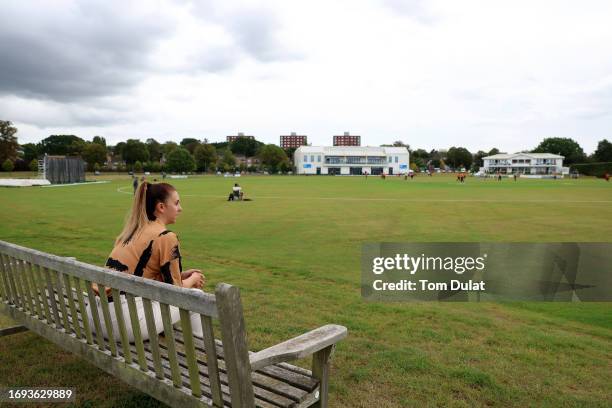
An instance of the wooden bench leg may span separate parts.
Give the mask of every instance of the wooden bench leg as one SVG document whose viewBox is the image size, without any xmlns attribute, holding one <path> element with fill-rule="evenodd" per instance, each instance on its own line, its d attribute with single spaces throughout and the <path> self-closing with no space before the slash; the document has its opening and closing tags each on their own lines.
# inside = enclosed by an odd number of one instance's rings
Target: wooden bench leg
<svg viewBox="0 0 612 408">
<path fill-rule="evenodd" d="M 329 376 L 330 358 L 336 345 L 331 345 L 317 352 L 313 355 L 312 370 L 313 377 L 317 378 L 320 382 L 319 389 L 319 401 L 313 405 L 313 407 L 328 408 L 328 384 Z"/>
<path fill-rule="evenodd" d="M 6 336 L 23 332 L 28 330 L 28 328 L 22 325 L 17 325 L 19 326 L 14 326 L 0 329 L 0 337 L 2 337 Z"/>
</svg>

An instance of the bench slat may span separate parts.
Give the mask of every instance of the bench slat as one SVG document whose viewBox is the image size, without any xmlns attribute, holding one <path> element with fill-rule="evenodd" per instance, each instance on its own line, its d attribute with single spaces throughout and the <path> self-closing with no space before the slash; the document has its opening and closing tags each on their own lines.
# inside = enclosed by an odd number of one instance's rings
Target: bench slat
<svg viewBox="0 0 612 408">
<path fill-rule="evenodd" d="M 22 304 L 23 300 L 20 288 L 20 283 L 17 275 L 15 271 L 14 259 L 11 257 L 7 257 L 7 268 L 9 272 L 8 275 L 11 282 L 14 288 L 15 300 L 15 305 L 20 309 L 24 311 L 26 310 Z"/>
<path fill-rule="evenodd" d="M 10 269 L 9 276 L 14 283 L 16 289 L 16 293 L 18 302 L 17 303 L 18 307 L 22 309 L 23 311 L 27 311 L 27 305 L 24 298 L 24 294 L 19 273 L 16 264 L 17 260 L 13 257 L 8 258 L 9 271 Z"/>
<path fill-rule="evenodd" d="M 45 319 L 45 315 L 43 313 L 43 309 L 41 304 L 43 303 L 43 297 L 40 291 L 40 284 L 39 277 L 37 273 L 37 267 L 31 263 L 27 263 L 28 275 L 29 273 L 31 286 L 38 318 L 42 320 Z"/>
<path fill-rule="evenodd" d="M 29 276 L 26 266 L 26 261 L 18 261 L 18 273 L 22 281 L 24 288 L 24 294 L 26 298 L 26 302 L 31 315 L 34 316 L 36 315 L 36 311 L 33 293 Z"/>
<path fill-rule="evenodd" d="M 201 315 L 201 321 L 203 332 L 203 340 L 207 364 L 209 371 L 209 376 L 211 385 L 213 401 L 217 406 L 221 406 L 222 399 L 221 386 L 219 376 L 218 360 L 214 338 L 214 331 L 211 318 L 207 316 Z"/>
<path fill-rule="evenodd" d="M 11 295 L 11 301 L 13 305 L 19 306 L 19 301 L 16 286 L 14 279 L 12 275 L 12 271 L 10 263 L 10 259 L 7 255 L 1 254 L 4 266 L 5 276 L 10 289 Z"/>
<path fill-rule="evenodd" d="M 157 378 L 163 378 L 163 374 L 161 364 L 160 353 L 158 341 L 158 337 L 152 307 L 151 300 L 146 298 L 142 298 L 146 322 L 149 338 L 149 343 L 151 346 L 151 350 L 154 359 L 155 371 Z"/>
<path fill-rule="evenodd" d="M 2 282 L 2 288 L 3 286 L 2 295 L 2 301 L 5 302 L 10 302 L 10 289 L 5 274 L 5 266 L 4 261 L 2 257 L 2 254 L 0 252 L 0 279 Z"/>
<path fill-rule="evenodd" d="M 176 354 L 175 342 L 173 332 L 173 327 L 170 313 L 170 309 L 167 304 L 161 303 L 160 305 L 162 318 L 164 329 L 164 334 L 167 342 L 168 354 L 172 376 L 173 383 L 177 387 L 181 386 L 181 378 L 177 359 Z"/>
<path fill-rule="evenodd" d="M 44 315 L 48 324 L 51 325 L 52 323 L 52 317 L 49 305 L 49 300 L 47 294 L 46 284 L 43 272 L 41 266 L 35 265 L 37 266 L 36 271 L 37 278 L 37 282 L 41 298 L 41 302 L 43 307 Z"/>
<path fill-rule="evenodd" d="M 8 289 L 4 289 L 7 288 L 7 287 L 5 283 L 4 270 L 4 263 L 0 257 L 0 301 L 6 301 L 8 293 Z"/>
<path fill-rule="evenodd" d="M 129 344 L 129 340 L 127 332 L 123 310 L 120 293 L 118 289 L 112 288 L 111 292 L 114 300 L 113 303 L 115 315 L 117 321 L 121 339 L 121 345 L 123 349 L 124 353 L 124 357 L 127 363 L 130 364 L 132 363 L 132 357 L 130 349 L 125 345 Z"/>
<path fill-rule="evenodd" d="M 82 317 L 83 325 L 83 330 L 86 340 L 88 344 L 93 345 L 93 340 L 92 331 L 90 326 L 85 304 L 84 299 L 80 278 L 73 276 L 79 308 L 79 311 Z"/>
<path fill-rule="evenodd" d="M 105 346 L 103 338 L 102 331 L 98 309 L 96 300 L 96 296 L 93 291 L 92 282 L 88 280 L 85 280 L 86 289 L 88 296 L 89 308 L 94 325 L 94 329 L 96 336 L 96 342 L 100 350 L 105 350 Z M 82 318 L 86 318 L 85 316 Z"/>
<path fill-rule="evenodd" d="M 8 272 L 7 270 L 8 266 L 6 262 L 2 253 L 0 253 L 0 279 L 2 279 L 4 289 L 3 300 L 6 302 L 13 302 L 14 304 L 12 291 L 9 283 L 8 276 Z"/>
<path fill-rule="evenodd" d="M 30 281 L 30 285 L 33 297 L 35 307 L 38 318 L 42 320 L 45 319 L 42 306 L 42 297 L 40 291 L 40 283 L 38 279 L 37 270 L 36 266 L 28 262 L 25 266 L 27 268 L 28 274 Z"/>
<path fill-rule="evenodd" d="M 69 324 L 67 310 L 66 305 L 64 301 L 59 301 L 60 309 L 62 318 L 63 326 L 66 331 L 69 335 L 72 331 Z M 66 290 L 62 279 L 63 275 L 60 271 L 55 271 L 54 276 L 56 280 L 56 284 L 58 292 L 60 293 L 64 290 Z"/>
<path fill-rule="evenodd" d="M 139 318 L 135 302 L 135 299 L 133 295 L 128 293 L 126 295 L 132 328 L 135 340 L 135 345 L 136 347 L 139 364 L 142 371 L 147 371 L 144 352 L 143 340 L 140 328 Z"/>
<path fill-rule="evenodd" d="M 106 287 L 102 284 L 98 284 L 98 290 L 101 296 L 98 296 L 102 310 L 107 337 L 112 355 L 118 356 L 117 347 L 114 331 L 111 318 L 108 300 L 106 293 Z"/>
<path fill-rule="evenodd" d="M 198 368 L 196 360 L 190 315 L 189 311 L 181 308 L 180 313 L 181 326 L 184 334 L 184 344 L 188 365 L 192 391 L 194 396 L 199 397 L 201 393 L 199 378 Z"/>
<path fill-rule="evenodd" d="M 73 296 L 67 296 L 68 304 L 70 311 L 70 315 L 74 318 L 77 314 L 76 304 Z M 63 275 L 64 280 L 65 288 L 68 293 L 72 293 L 72 285 L 71 280 L 69 275 Z M 83 338 L 81 330 L 80 325 L 74 323 L 73 328 L 78 339 L 79 338 Z"/>
<path fill-rule="evenodd" d="M 51 273 L 48 268 L 43 268 L 43 272 L 47 288 L 47 291 L 49 295 L 49 299 L 51 303 L 51 308 L 53 312 L 53 320 L 57 329 L 61 329 L 60 317 L 59 314 L 58 307 L 55 296 L 50 295 L 54 293 L 53 284 L 52 280 Z"/>
</svg>

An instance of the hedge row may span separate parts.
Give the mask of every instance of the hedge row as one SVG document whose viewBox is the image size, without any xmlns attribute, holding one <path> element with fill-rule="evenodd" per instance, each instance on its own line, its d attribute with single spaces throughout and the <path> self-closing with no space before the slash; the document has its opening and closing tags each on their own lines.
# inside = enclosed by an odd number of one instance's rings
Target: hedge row
<svg viewBox="0 0 612 408">
<path fill-rule="evenodd" d="M 570 166 L 570 172 L 578 171 L 579 174 L 591 176 L 602 177 L 607 173 L 612 175 L 612 162 L 601 162 L 599 163 L 594 163 L 574 164 Z"/>
</svg>

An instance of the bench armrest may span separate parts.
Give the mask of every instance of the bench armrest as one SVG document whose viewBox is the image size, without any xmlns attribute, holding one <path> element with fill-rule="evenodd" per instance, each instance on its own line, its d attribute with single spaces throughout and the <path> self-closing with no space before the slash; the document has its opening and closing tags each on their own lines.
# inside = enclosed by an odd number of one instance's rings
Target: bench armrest
<svg viewBox="0 0 612 408">
<path fill-rule="evenodd" d="M 276 363 L 289 361 L 306 357 L 334 344 L 347 336 L 347 329 L 343 326 L 330 324 L 323 326 L 291 339 L 260 351 L 250 355 L 250 359 L 251 369 L 254 371 Z"/>
</svg>

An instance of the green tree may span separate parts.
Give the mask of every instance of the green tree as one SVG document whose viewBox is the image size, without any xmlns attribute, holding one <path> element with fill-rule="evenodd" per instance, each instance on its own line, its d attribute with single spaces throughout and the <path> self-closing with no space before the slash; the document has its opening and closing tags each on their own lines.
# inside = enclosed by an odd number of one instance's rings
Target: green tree
<svg viewBox="0 0 612 408">
<path fill-rule="evenodd" d="M 499 149 L 495 148 L 492 148 L 488 153 L 489 156 L 495 155 L 500 153 Z"/>
<path fill-rule="evenodd" d="M 84 140 L 77 136 L 73 135 L 51 135 L 40 142 L 40 154 L 59 155 L 76 155 L 80 154 L 86 145 Z"/>
<path fill-rule="evenodd" d="M 162 150 L 162 145 L 154 139 L 150 138 L 145 141 L 147 142 L 146 143 L 147 149 L 149 153 L 149 159 L 154 162 L 159 162 L 161 159 L 163 153 Z"/>
<path fill-rule="evenodd" d="M 178 144 L 174 142 L 170 141 L 168 141 L 162 145 L 162 152 L 165 158 L 166 157 L 167 158 L 170 153 L 178 147 Z"/>
<path fill-rule="evenodd" d="M 17 132 L 17 128 L 13 126 L 10 121 L 0 121 L 0 162 L 4 162 L 7 160 L 15 161 L 17 157 L 17 153 L 19 146 L 17 139 L 15 135 Z"/>
<path fill-rule="evenodd" d="M 82 156 L 84 160 L 88 163 L 88 167 L 90 171 L 94 170 L 95 164 L 102 165 L 106 162 L 107 156 L 107 150 L 105 146 L 101 144 L 92 142 L 87 145 L 84 150 Z"/>
<path fill-rule="evenodd" d="M 222 156 L 220 160 L 220 167 L 221 167 L 223 171 L 229 171 L 233 170 L 236 166 L 236 161 L 235 157 L 231 151 L 230 149 L 226 149 L 222 154 Z"/>
<path fill-rule="evenodd" d="M 103 146 L 106 148 L 107 146 L 105 138 L 100 136 L 94 136 L 92 143 L 98 144 Z"/>
<path fill-rule="evenodd" d="M 124 160 L 123 156 L 123 152 L 125 148 L 126 144 L 125 142 L 118 142 L 115 147 L 111 147 L 112 153 L 114 160 Z"/>
<path fill-rule="evenodd" d="M 40 156 L 39 148 L 37 144 L 31 143 L 27 143 L 23 145 L 21 145 L 21 149 L 23 152 L 23 159 L 27 162 L 29 162 L 36 159 Z"/>
<path fill-rule="evenodd" d="M 410 152 L 410 145 L 403 142 L 404 141 L 398 140 L 396 141 L 394 141 L 392 145 L 394 147 L 406 147 Z"/>
<path fill-rule="evenodd" d="M 235 141 L 229 143 L 229 149 L 235 154 L 243 155 L 247 157 L 252 157 L 256 155 L 259 148 L 265 144 L 254 139 L 242 137 L 238 137 Z"/>
<path fill-rule="evenodd" d="M 260 161 L 266 170 L 272 173 L 276 173 L 277 171 L 281 170 L 281 164 L 286 162 L 287 163 L 289 162 L 288 158 L 284 150 L 277 146 L 273 144 L 269 144 L 264 146 L 259 150 L 258 155 Z"/>
<path fill-rule="evenodd" d="M 7 158 L 4 162 L 3 161 L 2 167 L 5 172 L 11 172 L 14 168 L 14 162 Z"/>
<path fill-rule="evenodd" d="M 452 168 L 456 169 L 462 167 L 469 169 L 472 163 L 473 159 L 472 154 L 465 148 L 452 146 L 448 151 L 446 157 L 446 161 Z"/>
<path fill-rule="evenodd" d="M 142 172 L 143 170 L 143 166 L 142 162 L 138 161 L 137 160 L 134 164 L 133 168 L 134 172 Z"/>
<path fill-rule="evenodd" d="M 182 147 L 176 147 L 168 156 L 166 161 L 166 165 L 169 171 L 180 172 L 189 172 L 195 170 L 196 166 L 195 161 L 193 157 L 188 150 Z"/>
<path fill-rule="evenodd" d="M 426 164 L 430 167 L 437 168 L 442 168 L 441 166 L 441 162 L 444 158 L 442 153 L 434 149 L 432 149 L 429 154 L 429 160 Z"/>
<path fill-rule="evenodd" d="M 538 153 L 547 153 L 556 154 L 564 156 L 564 164 L 568 165 L 576 163 L 582 163 L 586 161 L 586 156 L 583 150 L 577 142 L 570 138 L 562 138 L 554 137 L 552 138 L 546 138 L 532 151 Z"/>
<path fill-rule="evenodd" d="M 38 160 L 36 159 L 32 159 L 29 164 L 29 169 L 34 172 L 38 171 Z"/>
<path fill-rule="evenodd" d="M 488 156 L 489 154 L 481 150 L 479 150 L 474 156 L 473 169 L 476 170 L 479 168 L 484 166 L 484 163 L 483 158 Z"/>
<path fill-rule="evenodd" d="M 147 149 L 146 145 L 139 140 L 135 139 L 128 139 L 123 150 L 122 155 L 127 164 L 133 164 L 137 161 L 144 162 L 148 161 L 149 157 L 149 153 Z"/>
<path fill-rule="evenodd" d="M 194 158 L 197 166 L 197 170 L 206 172 L 211 164 L 216 163 L 217 159 L 217 153 L 215 147 L 209 144 L 204 144 L 198 146 L 195 150 L 194 154 Z"/>
<path fill-rule="evenodd" d="M 606 138 L 598 142 L 598 146 L 596 150 L 593 155 L 594 160 L 598 162 L 612 162 L 612 144 Z"/>
<path fill-rule="evenodd" d="M 194 138 L 184 138 L 180 143 L 180 145 L 188 150 L 192 155 L 194 154 L 195 150 L 200 144 L 199 140 L 198 140 Z"/>
</svg>

